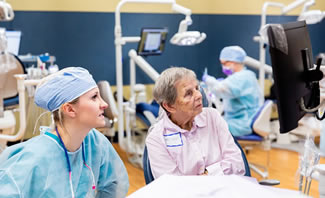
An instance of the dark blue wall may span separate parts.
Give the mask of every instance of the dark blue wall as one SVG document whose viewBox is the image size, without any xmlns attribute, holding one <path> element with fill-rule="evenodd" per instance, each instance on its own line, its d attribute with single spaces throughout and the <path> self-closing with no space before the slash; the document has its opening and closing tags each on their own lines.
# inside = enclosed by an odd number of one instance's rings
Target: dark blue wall
<svg viewBox="0 0 325 198">
<path fill-rule="evenodd" d="M 37 54 L 48 52 L 57 58 L 57 63 L 61 68 L 69 66 L 81 66 L 86 68 L 92 73 L 96 80 L 108 80 L 112 85 L 116 85 L 115 65 L 114 27 L 115 23 L 114 13 L 65 12 L 34 12 L 16 11 L 15 18 L 12 22 L 1 22 L 0 26 L 10 29 L 21 30 L 23 34 L 21 39 L 20 54 L 24 54 L 28 53 Z M 248 55 L 258 59 L 258 43 L 253 41 L 253 36 L 256 36 L 260 25 L 260 15 L 217 15 L 195 14 L 192 16 L 193 24 L 188 30 L 197 30 L 207 33 L 207 39 L 199 45 L 188 47 L 181 47 L 172 45 L 168 42 L 166 44 L 164 53 L 160 56 L 147 57 L 148 62 L 159 72 L 172 65 L 179 66 L 184 66 L 194 70 L 200 79 L 205 67 L 207 67 L 211 75 L 222 76 L 220 65 L 218 61 L 218 56 L 220 51 L 224 46 L 231 45 L 240 45 L 247 51 Z M 122 13 L 122 28 L 124 36 L 135 36 L 140 35 L 141 27 L 168 27 L 169 31 L 168 37 L 168 41 L 171 37 L 178 29 L 178 24 L 184 17 L 178 14 L 144 14 Z M 320 52 L 325 52 L 325 19 L 323 22 L 318 24 L 309 26 L 309 30 L 313 48 L 313 54 L 316 55 Z M 129 84 L 129 60 L 127 54 L 130 49 L 137 48 L 137 44 L 128 44 L 123 47 L 123 57 L 124 83 Z M 296 20 L 296 16 L 269 16 L 266 23 L 283 23 Z M 154 83 L 143 72 L 137 69 L 137 82 L 144 83 Z M 267 54 L 267 63 L 270 64 L 269 57 Z"/>
</svg>

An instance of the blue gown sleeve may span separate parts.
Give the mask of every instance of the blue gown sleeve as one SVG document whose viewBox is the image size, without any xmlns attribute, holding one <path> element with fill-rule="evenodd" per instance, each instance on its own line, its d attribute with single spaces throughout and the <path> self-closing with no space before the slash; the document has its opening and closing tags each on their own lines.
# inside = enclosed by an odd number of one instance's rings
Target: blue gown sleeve
<svg viewBox="0 0 325 198">
<path fill-rule="evenodd" d="M 128 191 L 129 185 L 128 175 L 125 167 L 122 161 L 110 142 L 107 141 L 107 147 L 104 153 L 103 160 L 100 168 L 97 192 L 96 197 L 99 198 L 125 198 Z"/>
<path fill-rule="evenodd" d="M 232 92 L 230 88 L 232 88 L 228 85 L 229 83 L 229 77 L 223 80 L 218 80 L 215 78 L 211 76 L 207 76 L 206 79 L 206 84 L 209 90 L 218 98 L 232 98 L 234 97 Z"/>
<path fill-rule="evenodd" d="M 1 198 L 18 198 L 22 196 L 21 194 L 20 196 L 20 191 L 17 185 L 14 180 L 7 171 L 3 170 L 0 170 L 0 192 Z"/>
</svg>

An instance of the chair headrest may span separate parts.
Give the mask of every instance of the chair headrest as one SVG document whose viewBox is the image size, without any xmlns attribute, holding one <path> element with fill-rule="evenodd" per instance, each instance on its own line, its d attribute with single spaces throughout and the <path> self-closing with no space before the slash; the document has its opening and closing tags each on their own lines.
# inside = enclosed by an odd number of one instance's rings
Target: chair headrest
<svg viewBox="0 0 325 198">
<path fill-rule="evenodd" d="M 13 58 L 16 65 L 15 69 L 12 69 L 8 71 L 5 75 L 6 78 L 4 84 L 0 85 L 0 88 L 3 87 L 3 96 L 2 94 L 3 99 L 10 98 L 14 97 L 18 95 L 17 84 L 17 79 L 13 76 L 16 74 L 22 74 L 26 73 L 25 70 L 23 63 L 19 60 L 19 58 L 11 54 L 10 53 L 10 57 Z M 1 78 L 3 78 L 2 76 Z"/>
<path fill-rule="evenodd" d="M 272 100 L 265 100 L 265 101 L 262 106 L 261 106 L 257 112 L 254 116 L 250 126 L 251 126 L 252 129 L 253 127 L 254 122 L 257 120 L 257 119 L 263 112 L 264 111 L 273 103 Z"/>
</svg>

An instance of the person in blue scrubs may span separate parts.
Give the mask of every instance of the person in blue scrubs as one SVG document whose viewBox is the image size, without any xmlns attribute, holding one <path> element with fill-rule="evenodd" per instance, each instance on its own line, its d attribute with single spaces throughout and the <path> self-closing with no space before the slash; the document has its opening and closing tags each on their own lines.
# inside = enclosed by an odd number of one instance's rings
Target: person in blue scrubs
<svg viewBox="0 0 325 198">
<path fill-rule="evenodd" d="M 66 68 L 43 79 L 36 89 L 35 96 L 35 103 L 39 106 L 47 110 L 52 112 L 54 124 L 51 128 L 43 128 L 41 135 L 33 138 L 25 142 L 8 147 L 0 156 L 0 197 L 4 198 L 25 197 L 51 197 L 55 198 L 78 197 L 105 197 L 120 198 L 125 197 L 128 191 L 129 183 L 126 169 L 122 161 L 111 144 L 104 135 L 94 128 L 104 126 L 105 122 L 103 114 L 104 110 L 108 106 L 101 97 L 96 83 L 86 69 L 79 67 Z"/>
<path fill-rule="evenodd" d="M 223 99 L 224 118 L 228 124 L 230 132 L 235 136 L 247 135 L 252 133 L 251 124 L 254 117 L 262 103 L 262 95 L 255 73 L 247 69 L 246 68 L 243 63 L 247 53 L 239 46 L 229 46 L 222 49 L 219 58 L 222 65 L 222 72 L 228 77 L 221 81 L 209 75 L 205 74 L 202 79 L 206 84 L 209 90 L 217 97 Z"/>
</svg>

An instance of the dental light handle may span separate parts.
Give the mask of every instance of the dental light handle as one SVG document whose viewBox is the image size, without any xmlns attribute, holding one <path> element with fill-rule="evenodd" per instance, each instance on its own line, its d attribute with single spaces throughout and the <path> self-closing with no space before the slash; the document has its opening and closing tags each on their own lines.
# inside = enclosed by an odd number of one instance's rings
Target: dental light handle
<svg viewBox="0 0 325 198">
<path fill-rule="evenodd" d="M 203 32 L 202 32 L 200 37 L 196 42 L 197 44 L 202 42 L 204 40 L 206 40 L 204 39 L 208 36 Z"/>
<path fill-rule="evenodd" d="M 0 1 L 0 20 L 5 21 L 9 21 L 13 20 L 14 16 L 14 13 L 12 8 L 11 5 L 7 3 L 7 2 L 3 0 L 4 1 Z"/>
<path fill-rule="evenodd" d="M 186 32 L 188 27 L 188 25 L 192 24 L 192 22 L 191 18 L 189 19 L 185 19 L 181 21 L 179 27 L 178 31 L 179 33 L 184 32 Z"/>
</svg>

